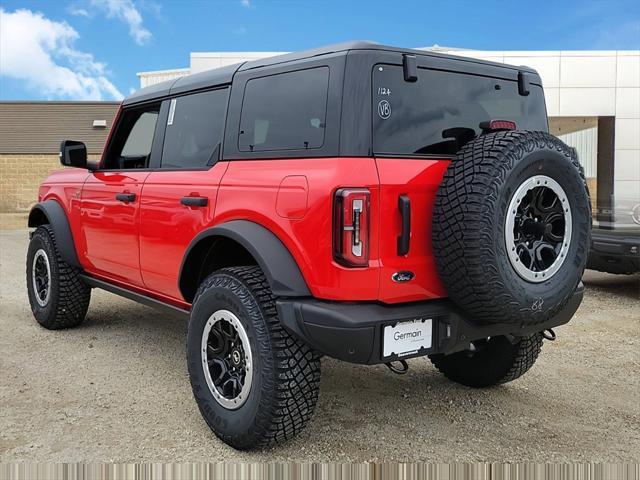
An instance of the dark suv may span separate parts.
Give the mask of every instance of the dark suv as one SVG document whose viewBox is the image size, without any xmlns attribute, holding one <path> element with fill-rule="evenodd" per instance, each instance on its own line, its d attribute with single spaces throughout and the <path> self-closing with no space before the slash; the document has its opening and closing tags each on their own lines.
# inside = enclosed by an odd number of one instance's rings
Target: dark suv
<svg viewBox="0 0 640 480">
<path fill-rule="evenodd" d="M 587 187 L 574 151 L 549 133 L 540 77 L 532 69 L 360 42 L 274 57 L 192 75 L 143 89 L 124 100 L 99 163 L 89 163 L 82 142 L 63 141 L 60 161 L 69 168 L 51 175 L 40 187 L 39 200 L 28 218 L 33 231 L 27 259 L 27 285 L 32 310 L 39 323 L 49 329 L 71 328 L 84 320 L 94 286 L 188 317 L 187 359 L 193 392 L 205 421 L 222 440 L 239 449 L 267 445 L 295 436 L 310 419 L 318 397 L 321 354 L 359 364 L 386 364 L 398 374 L 407 370 L 406 358 L 425 356 L 449 379 L 473 387 L 487 387 L 516 379 L 534 365 L 544 338 L 555 338 L 552 329 L 569 321 L 583 299 L 581 280 L 588 248 L 591 221 Z"/>
<path fill-rule="evenodd" d="M 613 204 L 598 208 L 594 215 L 594 224 L 592 230 L 591 246 L 588 257 L 587 268 L 615 274 L 631 274 L 640 272 L 640 199 L 629 196 L 625 197 L 621 195 Z"/>
</svg>

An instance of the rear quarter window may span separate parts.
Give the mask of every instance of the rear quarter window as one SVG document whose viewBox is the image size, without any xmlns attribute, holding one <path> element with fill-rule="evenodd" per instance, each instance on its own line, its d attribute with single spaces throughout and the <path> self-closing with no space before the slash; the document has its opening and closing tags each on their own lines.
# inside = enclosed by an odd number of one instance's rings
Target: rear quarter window
<svg viewBox="0 0 640 480">
<path fill-rule="evenodd" d="M 519 130 L 547 130 L 547 120 L 542 87 L 531 85 L 529 96 L 519 96 L 517 82 L 462 73 L 420 68 L 417 82 L 404 82 L 403 67 L 391 65 L 375 65 L 373 73 L 373 115 L 374 151 L 378 154 L 418 155 L 423 154 L 455 154 L 468 139 L 481 133 L 480 122 L 491 120 L 509 120 L 515 122 Z"/>
<path fill-rule="evenodd" d="M 290 72 L 252 79 L 246 83 L 242 106 L 238 144 L 238 150 L 248 152 L 317 149 L 323 146 L 325 134 L 329 71 L 329 67 L 318 67 L 310 69 Z"/>
</svg>

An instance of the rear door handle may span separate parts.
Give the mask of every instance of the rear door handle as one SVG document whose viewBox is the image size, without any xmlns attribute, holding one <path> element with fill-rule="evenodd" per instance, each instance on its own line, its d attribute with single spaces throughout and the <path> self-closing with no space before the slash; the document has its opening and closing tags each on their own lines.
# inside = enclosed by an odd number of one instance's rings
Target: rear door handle
<svg viewBox="0 0 640 480">
<path fill-rule="evenodd" d="M 182 197 L 180 203 L 183 205 L 191 207 L 203 207 L 208 205 L 208 197 L 192 196 L 186 196 Z"/>
<path fill-rule="evenodd" d="M 401 234 L 397 239 L 397 252 L 399 256 L 404 256 L 408 254 L 410 245 L 411 219 L 410 198 L 406 195 L 400 195 L 398 198 L 398 206 L 401 216 L 402 229 Z"/>
<path fill-rule="evenodd" d="M 136 194 L 132 193 L 119 193 L 115 195 L 116 200 L 123 202 L 132 202 L 136 199 Z"/>
</svg>

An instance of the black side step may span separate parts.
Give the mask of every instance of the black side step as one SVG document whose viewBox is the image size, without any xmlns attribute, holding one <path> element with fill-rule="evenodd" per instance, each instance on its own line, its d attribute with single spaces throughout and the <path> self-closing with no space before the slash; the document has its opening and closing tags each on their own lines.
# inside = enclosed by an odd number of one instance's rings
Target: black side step
<svg viewBox="0 0 640 480">
<path fill-rule="evenodd" d="M 91 287 L 95 288 L 99 288 L 123 297 L 151 307 L 184 317 L 188 320 L 190 313 L 188 310 L 180 308 L 148 296 L 131 291 L 102 280 L 91 277 L 85 274 L 81 274 L 80 276 L 85 283 Z"/>
</svg>

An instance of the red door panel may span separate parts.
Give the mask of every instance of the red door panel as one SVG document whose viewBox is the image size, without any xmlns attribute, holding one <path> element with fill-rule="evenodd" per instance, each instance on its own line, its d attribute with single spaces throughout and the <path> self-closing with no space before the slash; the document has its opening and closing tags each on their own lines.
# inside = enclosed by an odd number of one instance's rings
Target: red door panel
<svg viewBox="0 0 640 480">
<path fill-rule="evenodd" d="M 87 269 L 90 273 L 95 273 L 122 282 L 138 286 L 143 286 L 140 273 L 139 252 L 139 204 L 144 181 L 149 174 L 148 171 L 125 171 L 113 172 L 95 172 L 88 177 L 83 187 L 81 195 L 81 248 L 88 264 Z M 121 194 L 135 196 L 129 201 L 120 200 L 115 197 Z"/>
<path fill-rule="evenodd" d="M 444 160 L 376 158 L 380 181 L 380 260 L 381 264 L 379 297 L 381 301 L 390 303 L 422 300 L 447 296 L 444 288 L 438 278 L 432 251 L 431 232 L 432 211 L 436 193 L 449 162 Z M 397 237 L 401 235 L 401 216 L 398 206 L 398 198 L 401 194 L 409 197 L 411 212 L 411 232 L 409 253 L 404 256 L 398 255 Z M 411 281 L 398 283 L 392 280 L 393 273 L 410 270 L 415 276 Z"/>
<path fill-rule="evenodd" d="M 155 171 L 148 176 L 143 189 L 141 202 L 140 259 L 143 280 L 147 289 L 182 301 L 178 286 L 178 276 L 183 257 L 192 239 L 204 229 L 212 224 L 215 209 L 218 186 L 228 164 L 220 161 L 208 171 Z M 205 206 L 188 206 L 181 203 L 182 197 L 199 197 L 208 199 Z"/>
</svg>

